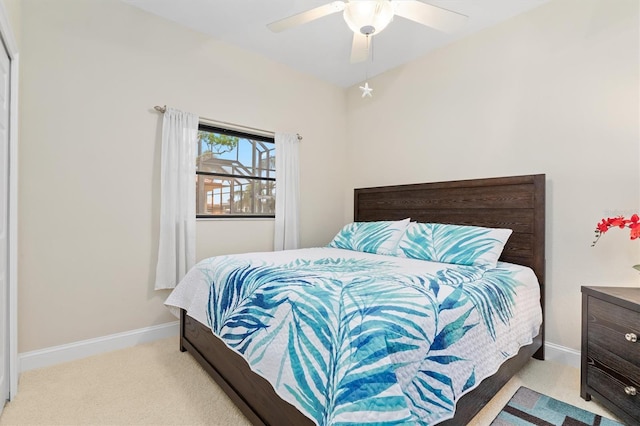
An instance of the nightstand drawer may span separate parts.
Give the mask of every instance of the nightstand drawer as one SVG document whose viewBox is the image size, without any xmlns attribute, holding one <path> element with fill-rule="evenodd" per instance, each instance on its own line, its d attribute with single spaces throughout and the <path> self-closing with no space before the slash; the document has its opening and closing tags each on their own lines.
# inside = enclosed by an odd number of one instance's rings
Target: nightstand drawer
<svg viewBox="0 0 640 426">
<path fill-rule="evenodd" d="M 636 365 L 640 363 L 640 340 L 633 342 L 629 335 L 633 333 L 640 339 L 640 313 L 621 307 L 600 299 L 589 297 L 588 308 L 588 332 L 589 352 L 591 357 L 591 346 L 596 346 L 601 347 L 627 361 Z"/>
<path fill-rule="evenodd" d="M 587 362 L 591 365 L 595 365 L 609 375 L 617 378 L 628 385 L 632 384 L 638 388 L 638 392 L 640 395 L 640 363 L 631 361 L 621 357 L 606 346 L 602 346 L 593 342 L 589 341 L 588 346 Z"/>
<path fill-rule="evenodd" d="M 589 388 L 610 402 L 611 404 L 620 409 L 629 417 L 640 423 L 640 387 L 634 386 L 638 394 L 630 395 L 625 392 L 625 388 L 633 385 L 628 382 L 622 382 L 609 374 L 598 364 L 593 365 L 589 364 L 587 368 L 587 380 Z M 622 417 L 621 413 L 617 413 Z"/>
</svg>

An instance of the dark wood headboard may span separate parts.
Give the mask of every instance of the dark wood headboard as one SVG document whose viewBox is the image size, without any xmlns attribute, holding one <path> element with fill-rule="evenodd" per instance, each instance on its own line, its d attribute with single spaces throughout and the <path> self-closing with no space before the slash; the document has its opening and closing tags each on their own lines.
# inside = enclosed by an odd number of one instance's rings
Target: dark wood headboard
<svg viewBox="0 0 640 426">
<path fill-rule="evenodd" d="M 354 221 L 400 220 L 409 217 L 412 221 L 468 225 L 498 228 L 509 228 L 513 230 L 500 259 L 507 262 L 528 266 L 534 270 L 543 289 L 545 269 L 545 174 L 452 181 L 355 189 L 354 212 Z"/>
</svg>

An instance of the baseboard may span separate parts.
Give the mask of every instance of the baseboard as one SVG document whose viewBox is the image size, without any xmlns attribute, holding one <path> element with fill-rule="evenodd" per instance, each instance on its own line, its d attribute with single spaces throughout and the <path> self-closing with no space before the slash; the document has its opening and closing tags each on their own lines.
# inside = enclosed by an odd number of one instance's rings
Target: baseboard
<svg viewBox="0 0 640 426">
<path fill-rule="evenodd" d="M 556 362 L 576 368 L 580 368 L 581 360 L 581 352 L 573 349 L 558 345 L 550 342 L 545 342 L 545 360 L 550 360 Z"/>
<path fill-rule="evenodd" d="M 110 335 L 96 338 L 19 354 L 19 364 L 20 372 L 46 367 L 90 356 L 126 348 L 160 339 L 171 337 L 179 334 L 179 321 L 168 323 Z"/>
<path fill-rule="evenodd" d="M 20 372 L 46 367 L 102 353 L 134 346 L 143 343 L 179 335 L 179 321 L 173 322 L 106 336 L 43 349 L 19 354 Z M 556 362 L 576 368 L 580 368 L 580 352 L 572 349 L 549 342 L 545 342 L 545 359 Z"/>
</svg>

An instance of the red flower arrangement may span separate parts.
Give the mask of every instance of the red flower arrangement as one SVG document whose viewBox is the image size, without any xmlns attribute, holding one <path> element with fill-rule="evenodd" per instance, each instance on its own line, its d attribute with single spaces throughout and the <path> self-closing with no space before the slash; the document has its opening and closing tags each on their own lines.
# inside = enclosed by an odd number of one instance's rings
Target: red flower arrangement
<svg viewBox="0 0 640 426">
<path fill-rule="evenodd" d="M 617 227 L 622 229 L 626 227 L 630 229 L 630 239 L 633 240 L 640 238 L 640 218 L 638 214 L 634 214 L 628 219 L 626 219 L 622 216 L 611 218 L 604 218 L 598 223 L 595 231 L 596 237 L 592 244 L 593 247 L 602 235 L 608 231 L 611 228 Z"/>
<path fill-rule="evenodd" d="M 638 214 L 634 214 L 628 219 L 626 219 L 622 216 L 611 218 L 603 218 L 597 225 L 595 231 L 595 239 L 592 244 L 592 248 L 596 244 L 600 237 L 610 229 L 615 227 L 623 229 L 628 227 L 630 230 L 630 239 L 633 240 L 640 238 L 640 217 Z M 632 266 L 636 269 L 640 271 L 640 264 Z"/>
</svg>

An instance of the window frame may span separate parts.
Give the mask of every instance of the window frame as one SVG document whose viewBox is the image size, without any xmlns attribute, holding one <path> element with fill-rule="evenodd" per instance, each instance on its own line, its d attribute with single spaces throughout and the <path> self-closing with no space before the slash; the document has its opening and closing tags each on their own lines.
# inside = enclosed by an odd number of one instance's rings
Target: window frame
<svg viewBox="0 0 640 426">
<path fill-rule="evenodd" d="M 211 125 L 199 121 L 198 127 L 198 131 L 204 131 L 238 137 L 242 139 L 265 142 L 273 144 L 275 149 L 275 137 L 239 131 Z M 232 214 L 199 214 L 196 205 L 196 219 L 275 219 L 275 210 L 273 214 L 240 214 L 236 213 Z M 260 181 L 269 181 L 276 182 L 276 178 L 257 177 L 242 175 L 237 175 L 225 173 L 207 172 L 195 170 L 196 180 L 194 184 L 194 191 L 198 191 L 197 177 L 200 175 L 227 178 L 239 178 Z"/>
</svg>

